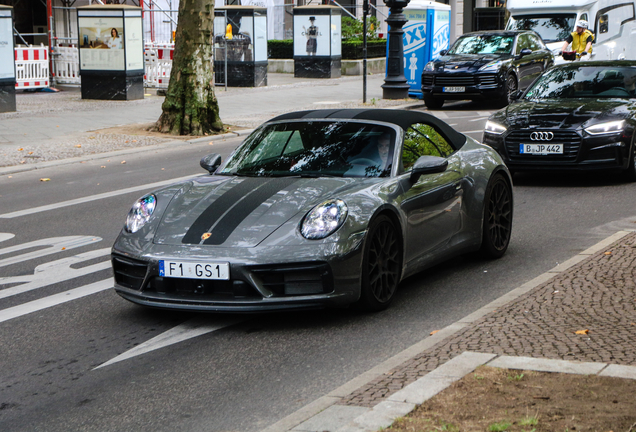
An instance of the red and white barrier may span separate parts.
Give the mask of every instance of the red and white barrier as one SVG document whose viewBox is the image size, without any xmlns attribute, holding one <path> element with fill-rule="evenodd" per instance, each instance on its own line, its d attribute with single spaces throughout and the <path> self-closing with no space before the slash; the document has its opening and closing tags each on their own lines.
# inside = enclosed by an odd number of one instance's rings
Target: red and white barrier
<svg viewBox="0 0 636 432">
<path fill-rule="evenodd" d="M 57 84 L 81 84 L 81 80 L 79 72 L 79 49 L 74 45 L 69 46 L 56 46 L 52 52 L 53 76 Z"/>
<path fill-rule="evenodd" d="M 26 47 L 15 47 L 15 54 L 16 78 L 16 89 L 31 89 L 44 88 L 49 86 L 49 68 L 48 47 L 41 45 L 38 47 L 34 46 Z"/>
<path fill-rule="evenodd" d="M 145 70 L 144 81 L 145 87 L 160 88 L 168 88 L 174 53 L 174 44 L 146 44 L 144 50 Z"/>
</svg>

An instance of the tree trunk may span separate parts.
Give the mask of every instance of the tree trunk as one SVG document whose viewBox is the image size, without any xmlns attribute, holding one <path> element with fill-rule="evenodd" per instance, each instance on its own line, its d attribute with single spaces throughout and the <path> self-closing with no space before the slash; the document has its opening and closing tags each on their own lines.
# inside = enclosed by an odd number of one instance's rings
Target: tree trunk
<svg viewBox="0 0 636 432">
<path fill-rule="evenodd" d="M 218 104 L 214 92 L 213 57 L 213 34 L 214 0 L 181 0 L 180 3 L 173 61 L 169 85 L 162 108 L 163 112 L 156 125 L 159 131 L 176 135 L 202 135 L 215 133 L 224 129 L 220 119 Z"/>
</svg>

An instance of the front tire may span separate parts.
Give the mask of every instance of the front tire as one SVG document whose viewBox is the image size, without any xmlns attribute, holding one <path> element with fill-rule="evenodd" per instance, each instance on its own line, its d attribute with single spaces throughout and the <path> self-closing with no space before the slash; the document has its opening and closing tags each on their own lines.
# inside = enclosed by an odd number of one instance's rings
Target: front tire
<svg viewBox="0 0 636 432">
<path fill-rule="evenodd" d="M 445 100 L 437 97 L 433 97 L 432 95 L 425 95 L 424 97 L 423 95 L 424 102 L 427 108 L 433 110 L 437 110 L 442 108 L 444 104 Z"/>
<path fill-rule="evenodd" d="M 402 241 L 398 230 L 391 218 L 381 215 L 371 222 L 364 250 L 361 280 L 361 295 L 357 304 L 363 309 L 369 311 L 378 311 L 386 309 L 391 303 L 400 281 L 402 266 Z"/>
<path fill-rule="evenodd" d="M 504 87 L 504 95 L 501 101 L 501 105 L 504 107 L 508 105 L 512 102 L 512 94 L 518 89 L 518 85 L 516 77 L 512 74 L 507 75 Z"/>
<path fill-rule="evenodd" d="M 636 137 L 632 143 L 629 159 L 628 168 L 621 173 L 622 179 L 627 182 L 636 182 Z"/>
<path fill-rule="evenodd" d="M 480 253 L 487 258 L 499 258 L 504 255 L 509 245 L 512 225 L 513 210 L 512 189 L 507 180 L 500 174 L 495 174 L 490 180 L 485 193 L 482 238 Z"/>
</svg>

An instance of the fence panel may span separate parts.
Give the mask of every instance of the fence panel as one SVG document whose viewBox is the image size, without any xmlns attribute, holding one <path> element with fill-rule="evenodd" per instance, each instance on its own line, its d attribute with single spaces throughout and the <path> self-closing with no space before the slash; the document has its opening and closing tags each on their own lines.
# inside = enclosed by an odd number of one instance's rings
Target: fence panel
<svg viewBox="0 0 636 432">
<path fill-rule="evenodd" d="M 38 47 L 34 46 L 26 47 L 20 46 L 15 48 L 16 84 L 16 89 L 33 89 L 49 87 L 49 68 L 48 47 L 41 45 Z"/>
</svg>

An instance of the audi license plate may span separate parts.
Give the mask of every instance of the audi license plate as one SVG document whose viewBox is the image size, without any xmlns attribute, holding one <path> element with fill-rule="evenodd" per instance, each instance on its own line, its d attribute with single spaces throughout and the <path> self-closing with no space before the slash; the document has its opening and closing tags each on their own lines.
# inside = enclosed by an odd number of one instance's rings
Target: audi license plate
<svg viewBox="0 0 636 432">
<path fill-rule="evenodd" d="M 523 154 L 545 155 L 558 154 L 563 154 L 563 144 L 520 144 L 520 153 Z"/>
<path fill-rule="evenodd" d="M 452 87 L 443 87 L 443 92 L 452 93 L 457 93 L 466 92 L 465 87 L 459 87 L 456 86 Z"/>
<path fill-rule="evenodd" d="M 159 260 L 159 274 L 163 277 L 183 278 L 196 279 L 229 280 L 229 263 L 190 262 L 178 261 L 173 261 Z"/>
</svg>

